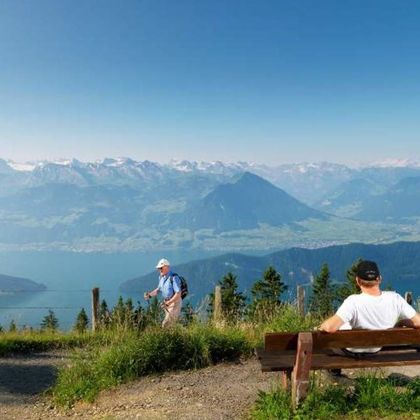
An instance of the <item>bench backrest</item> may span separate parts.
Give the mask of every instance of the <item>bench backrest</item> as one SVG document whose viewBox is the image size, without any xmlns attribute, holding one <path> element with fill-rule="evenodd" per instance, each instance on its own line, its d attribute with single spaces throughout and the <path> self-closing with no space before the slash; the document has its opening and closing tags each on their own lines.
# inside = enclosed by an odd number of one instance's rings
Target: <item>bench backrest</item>
<svg viewBox="0 0 420 420">
<path fill-rule="evenodd" d="M 313 351 L 319 351 L 336 348 L 355 347 L 376 347 L 400 345 L 420 345 L 420 329 L 406 328 L 395 328 L 384 330 L 346 330 L 329 333 L 318 331 L 312 331 Z M 298 339 L 298 333 L 265 333 L 265 351 L 277 351 L 296 350 Z"/>
</svg>

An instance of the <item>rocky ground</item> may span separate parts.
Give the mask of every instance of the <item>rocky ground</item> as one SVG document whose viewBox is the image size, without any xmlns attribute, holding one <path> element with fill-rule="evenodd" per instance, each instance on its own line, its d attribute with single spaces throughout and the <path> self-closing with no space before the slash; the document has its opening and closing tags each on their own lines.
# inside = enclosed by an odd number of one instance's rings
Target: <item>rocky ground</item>
<svg viewBox="0 0 420 420">
<path fill-rule="evenodd" d="M 236 363 L 226 363 L 195 371 L 184 371 L 146 377 L 109 391 L 103 392 L 94 404 L 79 404 L 72 409 L 66 411 L 55 408 L 44 393 L 54 382 L 57 372 L 57 367 L 68 362 L 67 354 L 54 352 L 38 354 L 25 357 L 0 358 L 0 418 L 5 420 L 12 419 L 37 419 L 78 417 L 84 419 L 237 419 L 246 418 L 260 390 L 268 390 L 280 379 L 277 373 L 261 373 L 258 361 L 252 359 Z M 413 377 L 420 374 L 420 367 L 408 367 L 404 368 L 393 368 L 391 372 L 397 372 L 401 375 Z M 350 379 L 358 374 L 354 371 L 345 371 Z"/>
</svg>

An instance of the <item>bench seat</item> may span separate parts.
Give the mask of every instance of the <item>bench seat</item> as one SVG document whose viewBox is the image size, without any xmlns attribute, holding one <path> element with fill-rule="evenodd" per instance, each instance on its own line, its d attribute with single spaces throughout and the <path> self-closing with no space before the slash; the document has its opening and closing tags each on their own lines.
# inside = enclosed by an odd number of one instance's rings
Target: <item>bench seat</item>
<svg viewBox="0 0 420 420">
<path fill-rule="evenodd" d="M 364 359 L 358 359 L 348 356 L 333 354 L 312 354 L 311 370 L 330 369 L 334 369 L 341 368 L 345 369 L 374 367 L 393 366 L 420 365 L 420 356 L 417 350 L 411 348 L 410 350 L 390 351 L 383 350 L 376 354 L 362 357 Z M 262 370 L 264 372 L 284 371 L 293 370 L 296 358 L 296 354 L 291 354 L 287 355 L 281 354 L 273 354 L 273 352 L 267 352 L 263 349 L 257 349 L 257 356 L 260 361 Z"/>
<path fill-rule="evenodd" d="M 292 384 L 292 403 L 294 407 L 306 396 L 309 385 L 309 370 L 332 369 L 370 368 L 392 366 L 420 365 L 420 329 L 406 328 L 395 328 L 384 330 L 356 330 L 338 331 L 334 333 L 327 333 L 319 331 L 292 333 L 266 333 L 264 339 L 264 348 L 255 350 L 263 372 L 272 372 L 279 371 L 283 372 L 283 386 L 287 386 L 290 379 Z M 364 347 L 368 348 L 383 347 L 380 351 L 374 354 L 364 355 L 360 358 L 349 355 L 341 355 L 334 353 L 334 350 L 349 347 Z"/>
</svg>

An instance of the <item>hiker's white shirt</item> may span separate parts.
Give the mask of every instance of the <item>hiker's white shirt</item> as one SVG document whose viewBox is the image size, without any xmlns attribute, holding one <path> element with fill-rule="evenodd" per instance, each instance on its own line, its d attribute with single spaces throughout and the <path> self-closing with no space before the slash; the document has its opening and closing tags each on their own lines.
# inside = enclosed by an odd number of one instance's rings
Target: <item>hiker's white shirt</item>
<svg viewBox="0 0 420 420">
<path fill-rule="evenodd" d="M 345 299 L 343 303 L 339 308 L 336 313 L 345 323 L 340 329 L 368 329 L 373 330 L 393 328 L 400 319 L 410 319 L 414 317 L 416 312 L 398 293 L 390 291 L 382 291 L 380 295 L 376 296 L 364 293 L 352 295 Z M 359 349 L 353 348 L 349 351 L 358 352 L 375 352 L 380 350 L 380 348 L 367 348 Z"/>
</svg>

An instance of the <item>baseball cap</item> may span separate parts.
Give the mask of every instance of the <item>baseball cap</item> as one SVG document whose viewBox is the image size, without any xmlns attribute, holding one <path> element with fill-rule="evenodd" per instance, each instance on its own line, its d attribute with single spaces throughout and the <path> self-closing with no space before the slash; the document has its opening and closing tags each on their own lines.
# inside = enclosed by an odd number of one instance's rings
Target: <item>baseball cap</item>
<svg viewBox="0 0 420 420">
<path fill-rule="evenodd" d="M 163 258 L 161 259 L 160 259 L 156 266 L 157 269 L 161 268 L 165 266 L 170 266 L 170 262 L 167 259 Z"/>
<path fill-rule="evenodd" d="M 364 260 L 359 263 L 359 264 L 356 271 L 356 275 L 361 279 L 371 281 L 376 280 L 376 278 L 380 276 L 380 273 L 377 264 L 372 261 Z"/>
</svg>

